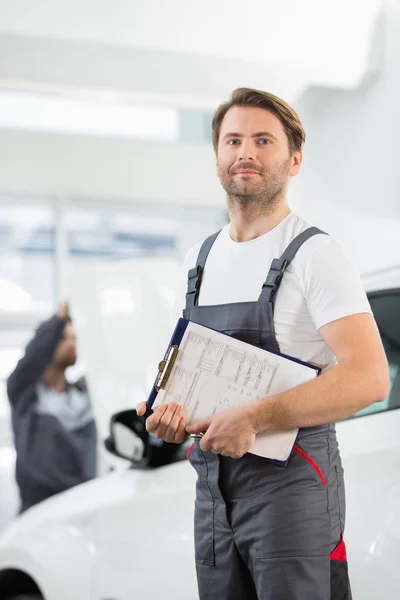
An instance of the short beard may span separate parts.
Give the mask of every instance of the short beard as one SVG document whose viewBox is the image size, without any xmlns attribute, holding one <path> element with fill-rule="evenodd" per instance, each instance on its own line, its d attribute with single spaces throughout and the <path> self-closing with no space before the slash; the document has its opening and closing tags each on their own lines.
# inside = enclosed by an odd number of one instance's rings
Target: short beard
<svg viewBox="0 0 400 600">
<path fill-rule="evenodd" d="M 287 159 L 266 172 L 260 170 L 260 180 L 257 186 L 249 184 L 240 185 L 234 180 L 233 175 L 238 166 L 236 165 L 230 169 L 225 169 L 219 168 L 219 175 L 221 183 L 227 194 L 228 204 L 229 208 L 234 211 L 246 209 L 249 213 L 256 215 L 262 214 L 267 215 L 272 213 L 279 202 L 284 191 L 288 185 L 291 159 Z M 239 168 L 252 168 L 252 165 L 244 164 Z"/>
<path fill-rule="evenodd" d="M 64 358 L 62 357 L 57 360 L 53 362 L 53 366 L 61 370 L 65 370 L 70 367 L 75 365 L 77 361 L 76 356 L 74 359 Z"/>
<path fill-rule="evenodd" d="M 268 195 L 264 191 L 257 194 L 251 193 L 248 194 L 242 193 L 227 192 L 228 207 L 234 212 L 238 212 L 245 209 L 249 216 L 252 215 L 255 217 L 261 215 L 267 216 L 273 213 L 281 198 L 284 186 L 273 190 L 268 189 Z"/>
</svg>

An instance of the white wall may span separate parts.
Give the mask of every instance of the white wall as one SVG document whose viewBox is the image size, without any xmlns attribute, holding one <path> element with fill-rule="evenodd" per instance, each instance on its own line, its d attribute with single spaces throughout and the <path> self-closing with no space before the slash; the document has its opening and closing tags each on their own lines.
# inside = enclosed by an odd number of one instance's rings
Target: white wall
<svg viewBox="0 0 400 600">
<path fill-rule="evenodd" d="M 339 91 L 326 88 L 311 88 L 298 103 L 297 108 L 304 122 L 308 138 L 305 148 L 303 170 L 293 188 L 293 206 L 310 220 L 340 239 L 352 254 L 359 268 L 364 272 L 400 263 L 400 186 L 400 171 L 397 165 L 400 135 L 400 74 L 398 58 L 400 54 L 400 5 L 396 2 L 389 2 L 376 34 L 376 44 L 381 46 L 381 61 L 380 70 L 375 77 L 366 81 L 357 91 Z"/>
<path fill-rule="evenodd" d="M 147 398 L 157 373 L 157 366 L 163 357 L 172 332 L 180 313 L 176 297 L 182 278 L 181 266 L 177 260 L 156 258 L 128 260 L 115 263 L 101 262 L 95 265 L 82 261 L 74 265 L 69 271 L 68 285 L 74 323 L 78 332 L 79 352 L 87 366 L 86 370 L 101 440 L 106 436 L 110 417 L 114 412 L 135 406 Z"/>
<path fill-rule="evenodd" d="M 211 145 L 168 142 L 159 143 L 129 140 L 68 135 L 60 135 L 9 130 L 0 130 L 0 192 L 7 193 L 71 196 L 92 200 L 122 200 L 168 205 L 224 207 L 225 198 L 215 173 L 215 163 Z"/>
<path fill-rule="evenodd" d="M 176 0 L 172 3 L 149 0 L 141 3 L 128 0 L 71 0 L 67 3 L 44 0 L 3 0 L 0 4 L 0 33 L 14 37 L 13 51 L 8 51 L 11 40 L 0 39 L 0 77 L 31 81 L 48 81 L 49 72 L 58 80 L 88 87 L 95 81 L 104 88 L 131 89 L 161 94 L 173 93 L 200 97 L 225 95 L 231 86 L 251 85 L 284 94 L 291 92 L 292 82 L 296 81 L 301 88 L 310 81 L 322 83 L 329 81 L 334 85 L 355 86 L 366 66 L 365 58 L 371 26 L 383 0 L 337 0 L 333 3 L 325 3 L 318 0 L 287 0 L 283 3 L 253 0 L 251 10 L 244 11 L 240 0 L 205 0 L 200 4 L 192 0 Z M 40 60 L 43 55 L 24 51 L 21 42 L 24 38 L 44 40 L 48 51 L 44 60 Z M 124 69 L 116 61 L 110 69 L 116 51 L 123 47 L 126 57 L 120 56 Z M 199 68 L 198 56 L 212 58 L 206 69 Z M 59 61 L 57 73 L 54 68 L 60 53 L 65 54 L 64 65 Z M 71 70 L 71 65 L 78 52 L 81 56 Z M 67 50 L 66 42 L 77 46 Z M 90 47 L 83 52 L 82 42 Z M 236 82 L 231 81 L 236 71 Z M 57 49 L 55 41 L 62 42 Z"/>
</svg>

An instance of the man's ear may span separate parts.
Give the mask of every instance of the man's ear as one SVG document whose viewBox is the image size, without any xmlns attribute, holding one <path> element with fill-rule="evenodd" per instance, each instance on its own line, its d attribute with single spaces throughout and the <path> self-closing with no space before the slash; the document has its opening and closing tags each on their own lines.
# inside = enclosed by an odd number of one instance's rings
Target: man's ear
<svg viewBox="0 0 400 600">
<path fill-rule="evenodd" d="M 302 163 L 303 155 L 302 151 L 295 151 L 293 154 L 292 159 L 292 163 L 290 171 L 290 175 L 295 177 L 298 173 L 300 169 Z"/>
</svg>

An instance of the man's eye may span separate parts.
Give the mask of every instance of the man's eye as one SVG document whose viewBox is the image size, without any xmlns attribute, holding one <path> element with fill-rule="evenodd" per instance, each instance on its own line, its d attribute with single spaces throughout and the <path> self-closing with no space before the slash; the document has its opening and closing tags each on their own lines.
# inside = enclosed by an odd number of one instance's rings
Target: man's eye
<svg viewBox="0 0 400 600">
<path fill-rule="evenodd" d="M 261 145 L 268 145 L 270 144 L 270 140 L 266 139 L 260 139 L 259 142 Z"/>
<path fill-rule="evenodd" d="M 228 141 L 228 144 L 231 145 L 237 145 L 240 141 L 237 139 L 232 139 Z"/>
</svg>

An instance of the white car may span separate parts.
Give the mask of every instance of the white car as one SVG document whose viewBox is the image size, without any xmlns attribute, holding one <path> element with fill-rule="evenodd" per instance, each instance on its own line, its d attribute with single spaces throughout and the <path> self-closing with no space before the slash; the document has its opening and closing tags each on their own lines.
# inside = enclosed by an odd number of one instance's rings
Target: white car
<svg viewBox="0 0 400 600">
<path fill-rule="evenodd" d="M 173 463 L 157 467 L 146 466 L 146 458 L 138 461 L 138 423 L 132 410 L 116 414 L 111 423 L 111 435 L 107 442 L 108 450 L 122 457 L 136 457 L 131 468 L 118 468 L 109 474 L 45 501 L 16 519 L 0 539 L 0 600 L 132 600 L 136 599 L 191 600 L 198 598 L 195 578 L 192 523 L 195 482 L 195 472 L 183 456 L 183 447 Z M 345 537 L 347 545 L 354 600 L 399 600 L 400 591 L 400 289 L 370 293 L 370 299 L 380 330 L 390 364 L 391 390 L 388 399 L 337 425 L 338 435 L 346 474 L 347 492 L 347 523 Z"/>
</svg>

